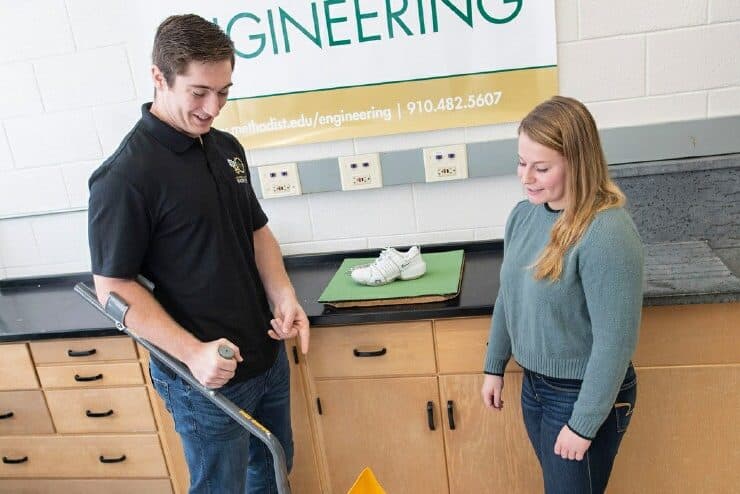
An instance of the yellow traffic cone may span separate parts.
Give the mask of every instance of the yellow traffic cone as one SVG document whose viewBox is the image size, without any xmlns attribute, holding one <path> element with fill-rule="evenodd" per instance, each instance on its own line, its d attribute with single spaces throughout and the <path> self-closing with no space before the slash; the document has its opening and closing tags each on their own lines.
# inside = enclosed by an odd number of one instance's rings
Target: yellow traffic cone
<svg viewBox="0 0 740 494">
<path fill-rule="evenodd" d="M 379 483 L 370 468 L 366 467 L 361 473 L 347 494 L 386 494 L 386 492 Z"/>
</svg>

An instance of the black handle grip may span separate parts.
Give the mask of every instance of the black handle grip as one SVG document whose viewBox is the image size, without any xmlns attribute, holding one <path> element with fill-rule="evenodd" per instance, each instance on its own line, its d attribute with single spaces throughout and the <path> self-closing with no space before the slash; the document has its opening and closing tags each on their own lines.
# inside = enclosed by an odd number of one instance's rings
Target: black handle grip
<svg viewBox="0 0 740 494">
<path fill-rule="evenodd" d="M 93 412 L 90 410 L 86 410 L 86 416 L 92 418 L 107 417 L 113 414 L 115 412 L 111 409 L 107 410 L 109 411 L 103 412 Z"/>
<path fill-rule="evenodd" d="M 14 416 L 14 412 L 10 411 L 1 415 L 0 416 L 0 420 L 2 419 L 6 419 L 10 418 Z"/>
<path fill-rule="evenodd" d="M 23 456 L 25 457 L 15 459 L 6 457 L 7 456 L 2 456 L 2 460 L 4 464 L 20 464 L 28 461 L 28 456 Z"/>
<path fill-rule="evenodd" d="M 434 421 L 434 411 L 433 402 L 428 400 L 426 409 L 427 409 L 428 426 L 431 431 L 437 430 L 436 429 Z"/>
<path fill-rule="evenodd" d="M 77 351 L 69 349 L 67 353 L 69 357 L 83 357 L 90 356 L 96 354 L 96 350 L 97 349 L 93 348 L 89 350 L 87 350 Z"/>
<path fill-rule="evenodd" d="M 126 460 L 126 455 L 124 454 L 117 458 L 107 458 L 102 455 L 99 456 L 99 461 L 102 463 L 117 463 L 122 462 Z"/>
<path fill-rule="evenodd" d="M 447 404 L 447 409 L 449 426 L 450 430 L 455 430 L 456 426 L 455 427 L 454 414 L 453 401 L 448 399 Z"/>
<path fill-rule="evenodd" d="M 103 378 L 103 374 L 101 373 L 93 376 L 81 376 L 77 374 L 76 373 L 74 377 L 75 381 L 80 382 L 87 382 L 99 380 Z"/>
<path fill-rule="evenodd" d="M 371 351 L 361 351 L 356 348 L 352 351 L 355 357 L 376 357 L 384 355 L 387 353 L 387 349 L 384 347 L 379 350 Z"/>
</svg>

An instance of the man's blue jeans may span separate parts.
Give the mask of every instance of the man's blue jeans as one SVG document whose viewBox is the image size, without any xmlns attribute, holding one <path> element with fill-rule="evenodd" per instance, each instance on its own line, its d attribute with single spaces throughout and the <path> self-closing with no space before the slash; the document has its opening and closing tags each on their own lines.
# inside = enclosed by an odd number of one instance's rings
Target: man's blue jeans
<svg viewBox="0 0 740 494">
<path fill-rule="evenodd" d="M 277 493 L 272 457 L 267 447 L 258 439 L 250 434 L 200 393 L 180 378 L 165 369 L 163 365 L 152 362 L 150 369 L 153 385 L 164 401 L 174 420 L 176 430 L 180 436 L 190 473 L 190 493 L 207 494 L 272 494 Z M 275 363 L 264 373 L 241 383 L 229 384 L 217 390 L 255 418 L 276 436 L 284 448 L 289 472 L 292 465 L 293 451 L 292 433 L 290 419 L 290 371 L 284 347 L 281 343 Z"/>
<path fill-rule="evenodd" d="M 521 401 L 524 420 L 528 435 L 542 468 L 546 494 L 590 494 L 601 493 L 605 490 L 620 443 L 627 428 L 635 405 L 637 386 L 635 371 L 630 364 L 611 412 L 598 431 L 582 461 L 564 459 L 554 453 L 554 447 L 558 435 L 571 416 L 574 404 L 580 391 L 581 381 L 577 380 L 551 378 L 525 369 L 522 388 Z"/>
</svg>

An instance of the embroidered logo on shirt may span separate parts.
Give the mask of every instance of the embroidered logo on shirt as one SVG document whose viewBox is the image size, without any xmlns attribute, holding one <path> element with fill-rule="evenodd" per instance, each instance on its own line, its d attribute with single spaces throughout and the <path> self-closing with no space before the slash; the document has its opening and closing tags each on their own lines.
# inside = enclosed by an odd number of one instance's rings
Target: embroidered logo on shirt
<svg viewBox="0 0 740 494">
<path fill-rule="evenodd" d="M 231 159 L 227 159 L 229 166 L 234 170 L 236 177 L 236 181 L 239 183 L 247 183 L 246 166 L 238 156 Z"/>
</svg>

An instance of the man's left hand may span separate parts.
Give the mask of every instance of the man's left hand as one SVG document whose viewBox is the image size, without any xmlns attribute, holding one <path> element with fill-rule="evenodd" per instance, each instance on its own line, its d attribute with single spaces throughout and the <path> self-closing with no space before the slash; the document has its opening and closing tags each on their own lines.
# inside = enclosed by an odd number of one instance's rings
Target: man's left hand
<svg viewBox="0 0 740 494">
<path fill-rule="evenodd" d="M 554 449 L 554 453 L 564 459 L 581 461 L 593 441 L 581 437 L 576 434 L 566 425 L 564 425 L 559 434 L 555 443 Z"/>
<path fill-rule="evenodd" d="M 308 350 L 310 333 L 308 319 L 303 309 L 295 298 L 288 298 L 276 304 L 273 310 L 275 318 L 271 320 L 272 329 L 268 330 L 269 336 L 274 339 L 279 340 L 289 339 L 298 336 L 300 340 L 301 353 L 306 354 Z"/>
</svg>

